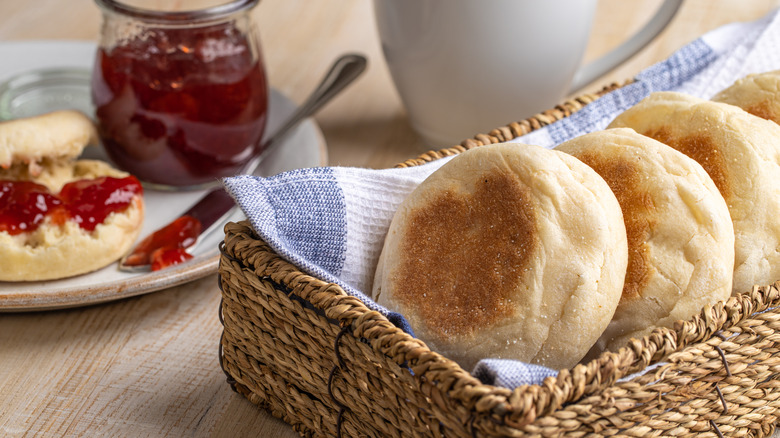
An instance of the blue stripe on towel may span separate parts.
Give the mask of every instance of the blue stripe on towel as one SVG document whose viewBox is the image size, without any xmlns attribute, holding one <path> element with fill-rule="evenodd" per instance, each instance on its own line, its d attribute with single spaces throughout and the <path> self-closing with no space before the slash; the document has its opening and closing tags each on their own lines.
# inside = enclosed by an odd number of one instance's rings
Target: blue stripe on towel
<svg viewBox="0 0 780 438">
<path fill-rule="evenodd" d="M 225 180 L 226 188 L 233 194 L 243 211 L 252 213 L 249 218 L 255 230 L 284 258 L 299 266 L 307 266 L 314 275 L 329 274 L 337 277 L 343 268 L 346 254 L 346 208 L 343 194 L 333 174 L 333 168 L 319 168 L 295 170 L 267 178 L 248 176 L 233 177 Z"/>
<path fill-rule="evenodd" d="M 569 117 L 556 122 L 548 126 L 549 134 L 555 145 L 587 133 L 603 129 L 610 123 L 612 118 L 626 109 L 634 105 L 653 92 L 671 90 L 689 80 L 717 59 L 717 55 L 709 45 L 698 39 L 674 53 L 671 57 L 648 68 L 636 76 L 636 81 L 608 94 L 580 110 Z"/>
<path fill-rule="evenodd" d="M 276 178 L 270 178 L 269 182 L 274 186 L 274 190 L 267 191 L 269 203 L 275 207 L 277 232 L 275 236 L 281 246 L 307 260 L 309 265 L 315 265 L 336 276 L 340 275 L 345 260 L 346 242 L 346 208 L 343 194 L 335 179 L 331 168 L 316 168 L 309 173 L 305 181 L 300 181 L 295 177 L 300 173 L 283 174 Z M 312 175 L 319 180 L 319 184 L 310 184 Z"/>
<path fill-rule="evenodd" d="M 255 231 L 281 256 L 308 273 L 325 281 L 340 284 L 348 294 L 359 297 L 370 309 L 380 311 L 396 326 L 413 336 L 413 330 L 404 317 L 396 312 L 391 312 L 375 303 L 362 293 L 339 281 L 346 258 L 347 238 L 347 210 L 343 191 L 334 174 L 334 168 L 318 167 L 291 171 L 266 178 L 245 175 L 224 179 L 225 186 L 248 217 Z"/>
</svg>

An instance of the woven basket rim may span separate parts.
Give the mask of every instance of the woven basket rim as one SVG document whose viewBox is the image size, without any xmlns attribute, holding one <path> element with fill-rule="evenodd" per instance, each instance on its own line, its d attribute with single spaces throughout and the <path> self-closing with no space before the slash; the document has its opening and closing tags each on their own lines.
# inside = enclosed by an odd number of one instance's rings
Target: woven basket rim
<svg viewBox="0 0 780 438">
<path fill-rule="evenodd" d="M 384 315 L 367 307 L 361 300 L 346 293 L 339 285 L 327 282 L 302 272 L 294 265 L 283 259 L 255 234 L 248 221 L 226 224 L 226 239 L 238 239 L 251 244 L 243 246 L 252 251 L 265 251 L 273 254 L 269 262 L 255 263 L 256 257 L 245 258 L 259 277 L 287 285 L 300 297 L 323 311 L 326 317 L 349 329 L 353 336 L 365 339 L 381 352 L 398 364 L 408 366 L 415 375 L 431 383 L 469 410 L 500 417 L 504 423 L 518 427 L 533 422 L 537 417 L 549 414 L 564 405 L 607 387 L 624 377 L 642 370 L 690 344 L 709 338 L 718 331 L 732 326 L 753 314 L 780 305 L 780 281 L 771 286 L 754 286 L 750 292 L 741 294 L 707 307 L 688 321 L 678 322 L 674 328 L 659 328 L 641 339 L 635 339 L 617 352 L 607 352 L 586 364 L 580 364 L 570 369 L 560 370 L 558 375 L 546 378 L 541 385 L 525 385 L 511 389 L 484 384 L 450 359 L 429 349 L 423 341 L 413 337 L 390 322 Z"/>
<path fill-rule="evenodd" d="M 780 305 L 780 281 L 773 285 L 755 286 L 751 290 L 705 308 L 688 321 L 680 321 L 672 328 L 659 328 L 641 339 L 635 339 L 616 352 L 607 352 L 587 363 L 559 371 L 558 376 L 548 377 L 540 385 L 524 385 L 512 389 L 484 384 L 450 359 L 429 349 L 424 342 L 398 328 L 379 312 L 370 309 L 359 299 L 349 295 L 337 284 L 326 282 L 303 272 L 280 256 L 256 234 L 247 220 L 225 225 L 225 244 L 234 245 L 241 260 L 231 259 L 250 267 L 260 277 L 288 287 L 298 296 L 324 312 L 325 317 L 335 322 L 356 337 L 365 339 L 375 348 L 398 364 L 407 367 L 419 378 L 435 386 L 437 390 L 470 411 L 491 416 L 509 427 L 520 427 L 554 411 L 566 404 L 595 393 L 625 377 L 638 372 L 693 343 L 712 337 L 718 331 L 732 326 L 753 314 Z M 569 115 L 612 90 L 622 87 L 631 81 L 621 85 L 613 84 L 593 94 L 580 96 L 525 120 L 495 129 L 487 134 L 479 134 L 452 147 L 424 153 L 415 158 L 400 163 L 395 167 L 407 167 L 419 165 L 484 145 L 509 141 Z M 272 254 L 270 258 L 253 257 L 259 250 Z"/>
</svg>

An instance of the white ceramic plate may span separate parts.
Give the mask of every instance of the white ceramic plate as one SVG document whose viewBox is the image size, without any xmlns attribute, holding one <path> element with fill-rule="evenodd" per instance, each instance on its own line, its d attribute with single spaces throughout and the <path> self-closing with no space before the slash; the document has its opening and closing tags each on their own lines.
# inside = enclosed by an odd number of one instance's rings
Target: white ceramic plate
<svg viewBox="0 0 780 438">
<path fill-rule="evenodd" d="M 51 309 L 80 306 L 110 301 L 156 291 L 191 281 L 216 272 L 218 263 L 218 245 L 224 235 L 222 227 L 226 222 L 244 219 L 240 210 L 234 209 L 226 218 L 203 235 L 192 250 L 193 260 L 153 273 L 127 273 L 119 271 L 115 263 L 95 272 L 67 279 L 42 282 L 0 282 L 0 312 Z M 7 61 L 0 64 L 0 82 L 20 73 L 35 69 L 62 68 L 91 69 L 95 50 L 94 43 L 75 41 L 24 41 L 0 43 L 0 58 Z M 260 175 L 271 175 L 298 168 L 321 166 L 327 162 L 325 144 L 320 130 L 313 119 L 305 121 L 280 144 L 264 161 L 256 173 Z M 198 200 L 206 192 L 200 191 L 172 193 L 147 190 L 145 192 L 146 216 L 139 240 L 173 220 Z M 295 104 L 275 90 L 271 90 L 269 117 L 266 133 L 272 133 L 295 108 Z M 102 150 L 93 147 L 91 152 L 84 152 L 91 158 L 105 157 Z"/>
</svg>

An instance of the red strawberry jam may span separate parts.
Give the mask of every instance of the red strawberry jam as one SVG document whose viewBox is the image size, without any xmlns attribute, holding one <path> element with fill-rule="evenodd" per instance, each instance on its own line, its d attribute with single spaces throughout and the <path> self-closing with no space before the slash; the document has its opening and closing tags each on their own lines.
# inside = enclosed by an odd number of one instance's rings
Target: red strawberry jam
<svg viewBox="0 0 780 438">
<path fill-rule="evenodd" d="M 129 205 L 133 197 L 142 193 L 141 183 L 133 176 L 124 178 L 103 177 L 75 181 L 64 185 L 60 192 L 59 197 L 63 202 L 71 218 L 78 223 L 80 227 L 88 231 L 93 231 L 97 225 L 104 222 L 106 217 L 111 213 L 123 210 Z"/>
<path fill-rule="evenodd" d="M 47 216 L 53 217 L 54 223 L 61 223 L 63 219 L 74 220 L 83 230 L 92 231 L 99 224 L 104 222 L 110 213 L 124 210 L 129 206 L 134 196 L 142 194 L 142 188 L 139 181 L 133 176 L 122 178 L 104 177 L 80 180 L 66 184 L 58 195 L 53 194 L 44 186 L 33 182 L 0 180 L 0 231 L 6 231 L 10 234 L 35 231 Z"/>
<path fill-rule="evenodd" d="M 186 250 L 182 248 L 161 248 L 153 252 L 152 256 L 151 271 L 157 271 L 170 266 L 181 263 L 193 258 L 193 256 L 186 252 Z"/>
<path fill-rule="evenodd" d="M 259 59 L 259 46 L 231 21 L 204 26 L 162 25 L 142 32 L 127 32 L 127 38 L 114 45 L 98 48 L 92 79 L 92 91 L 101 138 L 107 152 L 114 163 L 145 181 L 174 186 L 185 186 L 213 182 L 217 177 L 230 176 L 241 170 L 249 156 L 259 152 L 258 143 L 265 129 L 268 104 L 268 86 L 264 68 Z"/>
<path fill-rule="evenodd" d="M 35 230 L 48 214 L 63 203 L 44 186 L 30 181 L 0 181 L 0 231 L 5 231 L 12 235 Z"/>
<path fill-rule="evenodd" d="M 137 246 L 133 253 L 125 259 L 124 264 L 128 266 L 140 266 L 150 264 L 153 271 L 188 260 L 193 257 L 184 250 L 193 245 L 196 241 L 201 231 L 201 222 L 194 217 L 186 215 L 178 218 L 170 224 L 147 237 Z"/>
</svg>

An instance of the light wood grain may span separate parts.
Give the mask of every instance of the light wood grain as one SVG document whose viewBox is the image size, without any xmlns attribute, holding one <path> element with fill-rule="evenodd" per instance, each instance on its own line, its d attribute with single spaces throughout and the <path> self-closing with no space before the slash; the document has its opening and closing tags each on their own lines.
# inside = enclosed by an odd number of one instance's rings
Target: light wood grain
<svg viewBox="0 0 780 438">
<path fill-rule="evenodd" d="M 149 295 L 88 308 L 19 314 L 0 314 L 0 436 L 153 436 L 294 437 L 292 429 L 231 391 L 216 360 L 221 328 L 217 316 L 219 293 L 214 275 L 196 282 Z M 411 129 L 384 62 L 374 28 L 370 0 L 263 0 L 254 12 L 272 85 L 294 100 L 301 103 L 333 59 L 343 52 L 361 52 L 368 56 L 370 64 L 365 75 L 316 116 L 327 142 L 330 164 L 384 168 L 430 149 Z M 729 22 L 755 20 L 780 5 L 780 1 L 688 0 L 662 36 L 619 68 L 585 88 L 592 91 L 607 83 L 625 80 L 708 31 Z M 0 40 L 25 39 L 96 39 L 100 25 L 100 12 L 90 0 L 38 0 L 34 2 L 0 1 Z M 586 58 L 591 59 L 611 48 L 640 26 L 661 0 L 602 0 Z"/>
</svg>

